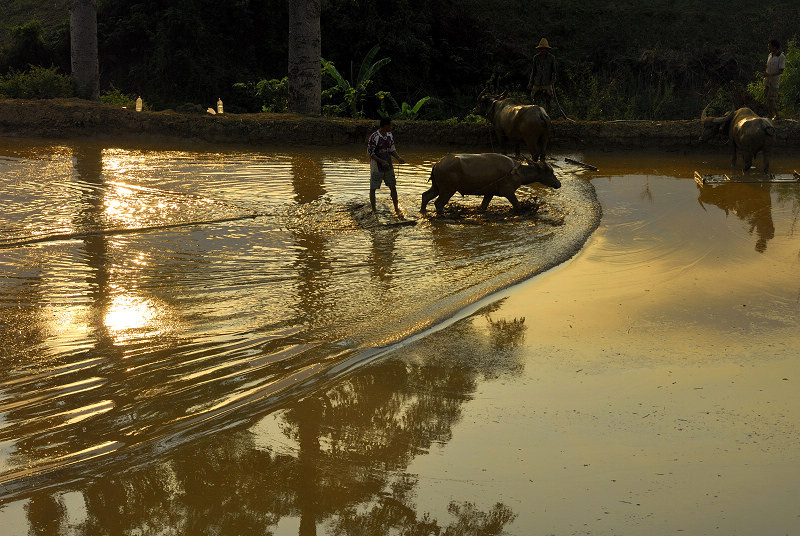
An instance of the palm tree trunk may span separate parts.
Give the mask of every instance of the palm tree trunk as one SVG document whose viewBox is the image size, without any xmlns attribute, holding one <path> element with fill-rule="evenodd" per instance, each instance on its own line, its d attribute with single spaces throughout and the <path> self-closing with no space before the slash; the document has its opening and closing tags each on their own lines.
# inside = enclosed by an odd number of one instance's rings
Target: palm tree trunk
<svg viewBox="0 0 800 536">
<path fill-rule="evenodd" d="M 70 26 L 72 79 L 76 94 L 78 97 L 94 100 L 99 100 L 99 71 L 97 29 L 97 0 L 70 0 Z"/>
<path fill-rule="evenodd" d="M 307 115 L 319 116 L 321 112 L 321 31 L 320 26 L 321 0 L 289 0 L 289 38 L 288 71 L 289 86 L 288 91 L 288 107 L 290 111 Z"/>
</svg>

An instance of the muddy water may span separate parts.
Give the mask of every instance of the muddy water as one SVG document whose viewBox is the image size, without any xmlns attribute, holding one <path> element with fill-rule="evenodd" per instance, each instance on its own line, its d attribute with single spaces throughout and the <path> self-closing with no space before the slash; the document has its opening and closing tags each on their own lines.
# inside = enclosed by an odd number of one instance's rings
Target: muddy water
<svg viewBox="0 0 800 536">
<path fill-rule="evenodd" d="M 590 175 L 559 161 L 564 187 L 557 192 L 526 188 L 521 216 L 497 199 L 486 216 L 475 213 L 479 199 L 455 199 L 445 219 L 427 219 L 415 210 L 431 164 L 442 151 L 400 149 L 409 163 L 399 169 L 401 202 L 413 226 L 393 220 L 384 189 L 380 216 L 368 215 L 364 186 L 366 161 L 359 149 L 318 152 L 119 147 L 2 140 L 3 212 L 0 216 L 1 308 L 0 524 L 8 534 L 253 534 L 370 534 L 394 531 L 617 534 L 652 528 L 713 530 L 723 516 L 734 529 L 757 494 L 744 492 L 720 502 L 696 498 L 688 519 L 667 506 L 689 488 L 718 494 L 691 467 L 748 442 L 746 433 L 771 436 L 720 468 L 726 486 L 748 484 L 755 476 L 730 467 L 769 465 L 781 497 L 796 497 L 789 467 L 796 468 L 797 400 L 789 391 L 798 339 L 797 190 L 787 185 L 698 188 L 691 178 L 698 157 L 666 155 L 570 155 L 601 167 Z M 784 377 L 767 400 L 742 378 L 741 368 L 759 365 L 758 382 Z M 791 501 L 775 499 L 770 518 L 785 522 Z M 708 522 L 697 511 L 709 507 L 726 514 Z M 709 172 L 725 162 L 712 157 L 699 164 Z M 600 216 L 594 190 L 603 206 L 603 221 L 582 250 Z M 759 425 L 741 428 L 738 415 Z M 511 288 L 554 265 L 560 267 Z M 775 158 L 774 170 L 792 163 Z"/>
<path fill-rule="evenodd" d="M 398 169 L 406 221 L 393 214 L 384 188 L 377 217 L 366 207 L 366 159 L 362 152 L 346 148 L 338 153 L 106 147 L 91 143 L 52 145 L 5 139 L 0 160 L 4 210 L 0 218 L 2 365 L 2 490 L 5 501 L 63 489 L 141 466 L 148 468 L 179 448 L 248 425 L 266 413 L 323 389 L 378 357 L 388 347 L 437 324 L 482 297 L 565 260 L 581 247 L 600 215 L 591 188 L 578 175 L 564 171 L 564 187 L 554 194 L 536 187 L 523 190 L 524 213 L 515 215 L 506 201 L 496 201 L 489 216 L 477 215 L 475 200 L 454 201 L 444 219 L 429 219 L 418 214 L 419 195 L 426 189 L 430 165 L 442 152 L 404 150 L 408 163 Z"/>
</svg>

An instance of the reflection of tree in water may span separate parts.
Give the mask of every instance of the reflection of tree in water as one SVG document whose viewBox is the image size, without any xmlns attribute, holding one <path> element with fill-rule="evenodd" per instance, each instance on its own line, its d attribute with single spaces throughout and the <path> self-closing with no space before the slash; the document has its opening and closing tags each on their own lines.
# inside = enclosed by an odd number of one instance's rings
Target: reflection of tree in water
<svg viewBox="0 0 800 536">
<path fill-rule="evenodd" d="M 456 324 L 441 333 L 434 334 L 425 339 L 427 347 L 442 360 L 454 367 L 470 367 L 476 370 L 485 378 L 493 378 L 505 374 L 517 372 L 524 366 L 524 362 L 517 349 L 523 343 L 527 327 L 524 317 L 510 319 L 494 318 L 494 314 L 500 309 L 504 300 L 499 300 L 483 308 L 470 318 Z"/>
<path fill-rule="evenodd" d="M 649 175 L 645 180 L 644 184 L 644 188 L 640 195 L 640 199 L 650 201 L 648 202 L 652 203 L 654 199 L 651 189 L 650 191 L 649 179 Z"/>
<path fill-rule="evenodd" d="M 82 488 L 86 519 L 73 530 L 74 534 L 128 534 L 136 532 L 202 534 L 265 534 L 287 517 L 296 521 L 299 535 L 372 533 L 433 534 L 499 534 L 517 516 L 501 502 L 485 512 L 468 502 L 452 501 L 448 507 L 452 520 L 436 519 L 414 502 L 418 479 L 405 471 L 414 457 L 428 452 L 433 444 L 449 442 L 462 415 L 462 407 L 473 395 L 480 375 L 490 376 L 512 371 L 519 366 L 514 352 L 524 336 L 524 322 L 491 320 L 500 304 L 494 304 L 472 317 L 404 348 L 395 358 L 365 368 L 331 386 L 322 394 L 290 403 L 282 412 L 256 418 L 278 424 L 277 433 L 273 427 L 260 428 L 252 419 L 180 447 L 144 457 L 161 461 L 94 478 Z M 56 498 L 40 491 L 31 498 L 30 526 L 65 526 L 67 513 Z M 445 353 L 455 339 L 463 340 L 456 353 Z"/>
<path fill-rule="evenodd" d="M 327 193 L 324 184 L 324 173 L 322 161 L 319 157 L 313 157 L 296 155 L 292 157 L 291 161 L 292 169 L 292 182 L 295 195 L 295 201 L 300 204 L 306 204 L 320 199 Z"/>
<path fill-rule="evenodd" d="M 328 254 L 328 243 L 325 236 L 315 231 L 314 226 L 300 225 L 294 233 L 297 246 L 297 257 L 295 264 L 298 276 L 297 284 L 298 308 L 304 322 L 314 325 L 319 317 L 323 318 L 329 313 L 331 304 L 326 303 L 328 283 L 324 277 L 333 269 Z M 292 159 L 292 182 L 295 193 L 295 200 L 302 205 L 318 201 L 325 194 L 323 165 L 319 158 L 297 156 Z"/>
<path fill-rule="evenodd" d="M 56 535 L 61 533 L 62 523 L 66 516 L 66 509 L 62 501 L 50 494 L 42 493 L 32 497 L 26 508 L 26 513 L 29 524 L 29 534 Z"/>
<path fill-rule="evenodd" d="M 775 231 L 771 208 L 771 184 L 725 184 L 712 187 L 698 185 L 699 193 L 698 199 L 701 205 L 712 204 L 722 209 L 727 214 L 732 213 L 750 225 L 749 233 L 755 232 L 758 237 L 755 247 L 756 251 L 763 253 L 766 249 L 768 240 L 774 238 Z"/>
<path fill-rule="evenodd" d="M 790 229 L 790 236 L 793 236 L 798 227 L 798 223 L 800 220 L 800 189 L 795 185 L 779 184 L 774 186 L 777 194 L 777 200 L 781 202 L 792 202 L 792 221 Z"/>
<path fill-rule="evenodd" d="M 508 320 L 504 319 L 493 320 L 490 314 L 499 310 L 504 300 L 500 300 L 480 310 L 486 321 L 488 326 L 491 344 L 492 348 L 498 351 L 509 350 L 521 345 L 524 340 L 525 332 L 527 328 L 524 317 L 517 319 Z"/>
<path fill-rule="evenodd" d="M 86 264 L 89 269 L 86 273 L 87 325 L 94 340 L 92 347 L 85 353 L 109 356 L 103 363 L 94 372 L 106 378 L 116 375 L 118 381 L 122 381 L 120 368 L 113 358 L 122 352 L 115 350 L 113 340 L 104 321 L 110 304 L 110 274 L 106 237 L 99 233 L 87 235 L 83 240 Z M 104 204 L 102 170 L 102 149 L 97 146 L 78 146 L 73 151 L 73 163 L 76 179 L 88 186 L 82 189 L 79 208 L 73 218 L 73 226 L 78 231 L 96 231 L 102 228 Z M 56 426 L 58 419 L 53 422 L 54 428 L 46 433 L 25 434 L 16 441 L 16 450 L 33 461 L 61 454 L 60 442 L 65 441 L 73 452 L 95 446 L 96 435 L 76 433 L 74 426 Z M 28 423 L 40 421 L 42 415 L 62 415 L 77 408 L 89 407 L 104 398 L 115 400 L 117 393 L 108 392 L 101 396 L 96 389 L 77 390 L 68 397 L 55 398 L 21 406 L 9 415 L 15 423 Z M 27 511 L 31 528 L 59 519 L 58 513 L 65 514 L 66 510 L 61 502 L 46 493 L 40 493 L 31 498 Z M 39 387 L 44 391 L 51 386 L 42 380 Z M 79 360 L 76 355 L 71 355 L 71 359 Z M 85 421 L 80 426 L 91 425 Z M 49 533 L 36 530 L 37 534 Z M 43 301 L 47 302 L 50 297 L 46 296 Z"/>
<path fill-rule="evenodd" d="M 279 416 L 284 434 L 295 442 L 297 451 L 271 450 L 256 442 L 256 434 L 242 427 L 252 423 L 252 417 L 179 447 L 152 442 L 154 452 L 136 458 L 159 461 L 114 473 L 98 467 L 93 477 L 80 487 L 86 519 L 69 527 L 76 534 L 128 534 L 136 532 L 202 534 L 264 534 L 286 517 L 299 519 L 299 535 L 315 535 L 321 523 L 336 534 L 351 534 L 359 527 L 376 527 L 375 533 L 397 532 L 424 534 L 499 534 L 516 515 L 500 503 L 486 513 L 469 503 L 451 503 L 452 524 L 434 519 L 414 503 L 416 478 L 403 472 L 415 456 L 427 452 L 433 443 L 449 442 L 465 402 L 475 390 L 478 376 L 516 368 L 514 350 L 524 335 L 524 320 L 493 320 L 488 315 L 497 308 L 484 309 L 487 325 L 478 326 L 481 317 L 474 317 L 410 347 L 401 358 L 369 367 L 330 387 L 323 396 L 292 402 Z M 324 310 L 325 239 L 297 232 L 297 266 L 304 289 L 300 289 L 301 311 L 310 316 Z M 114 345 L 102 321 L 108 300 L 109 273 L 104 238 L 88 237 L 85 247 L 90 270 L 93 333 L 97 346 Z M 71 523 L 61 495 L 34 490 L 28 504 L 29 529 L 35 533 L 54 533 Z M 135 427 L 123 410 L 131 405 L 112 391 L 103 394 L 118 404 L 117 420 L 121 433 Z M 124 368 L 113 360 L 101 366 L 104 378 L 114 374 L 124 375 Z M 444 348 L 453 348 L 449 336 L 464 341 L 456 354 L 443 354 Z M 80 441 L 81 434 L 70 426 L 70 441 Z M 296 185 L 298 199 L 313 187 Z M 85 438 L 89 446 L 99 435 L 89 432 Z M 82 218 L 96 217 L 87 206 Z M 109 385 L 126 384 L 121 376 Z M 42 434 L 42 441 L 61 437 Z"/>
</svg>

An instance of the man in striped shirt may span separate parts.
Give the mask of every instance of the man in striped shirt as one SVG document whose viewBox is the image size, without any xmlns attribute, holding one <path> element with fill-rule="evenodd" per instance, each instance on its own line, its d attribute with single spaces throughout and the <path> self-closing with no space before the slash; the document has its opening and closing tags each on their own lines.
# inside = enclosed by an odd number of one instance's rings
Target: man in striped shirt
<svg viewBox="0 0 800 536">
<path fill-rule="evenodd" d="M 391 131 L 392 123 L 390 118 L 385 117 L 380 120 L 380 128 L 373 133 L 368 140 L 367 151 L 370 158 L 370 202 L 373 213 L 376 212 L 376 204 L 375 191 L 380 188 L 381 183 L 385 183 L 390 191 L 396 214 L 401 215 L 398 203 L 398 197 L 396 189 L 396 179 L 392 162 L 392 157 L 396 158 L 400 164 L 406 163 L 404 159 L 397 153 Z"/>
</svg>

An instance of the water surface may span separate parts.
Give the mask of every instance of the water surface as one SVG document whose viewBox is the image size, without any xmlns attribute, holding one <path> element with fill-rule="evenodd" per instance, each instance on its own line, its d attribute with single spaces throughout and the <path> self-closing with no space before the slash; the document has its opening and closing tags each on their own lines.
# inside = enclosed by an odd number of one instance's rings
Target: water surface
<svg viewBox="0 0 800 536">
<path fill-rule="evenodd" d="M 124 468 L 149 464 L 177 446 L 247 422 L 287 400 L 295 400 L 374 358 L 386 347 L 438 323 L 480 298 L 560 262 L 578 250 L 597 222 L 597 206 L 590 188 L 577 174 L 564 172 L 565 186 L 555 193 L 536 186 L 523 189 L 526 211 L 516 216 L 505 199 L 494 202 L 490 215 L 477 215 L 477 198 L 452 203 L 446 219 L 421 217 L 417 206 L 433 163 L 442 153 L 405 151 L 409 163 L 398 168 L 402 203 L 409 219 L 420 217 L 417 225 L 403 225 L 389 210 L 388 192 L 381 190 L 380 216 L 372 215 L 366 202 L 367 158 L 358 150 L 319 151 L 181 149 L 108 147 L 91 141 L 65 145 L 5 140 L 0 161 L 5 209 L 0 217 L 2 368 L 3 453 L 0 462 L 7 498 L 94 476 L 117 462 Z"/>
<path fill-rule="evenodd" d="M 427 219 L 415 210 L 432 162 L 443 154 L 432 149 L 399 149 L 409 163 L 399 169 L 401 203 L 414 226 L 392 225 L 387 191 L 379 191 L 383 214 L 377 220 L 366 211 L 366 159 L 358 148 L 306 153 L 285 149 L 146 148 L 4 140 L 2 200 L 9 210 L 0 215 L 1 317 L 0 524 L 12 534 L 316 534 L 390 533 L 633 534 L 657 530 L 699 533 L 756 526 L 786 533 L 796 517 L 798 420 L 796 388 L 800 290 L 796 233 L 799 193 L 790 185 L 731 185 L 699 189 L 692 171 L 728 172 L 726 155 L 602 154 L 556 155 L 565 187 L 558 191 L 523 190 L 527 212 L 514 216 L 505 200 L 495 200 L 486 216 L 474 213 L 480 199 L 454 198 L 447 219 Z M 590 174 L 565 164 L 563 155 L 590 162 L 601 170 Z M 791 160 L 777 155 L 772 169 L 791 170 Z"/>
</svg>

